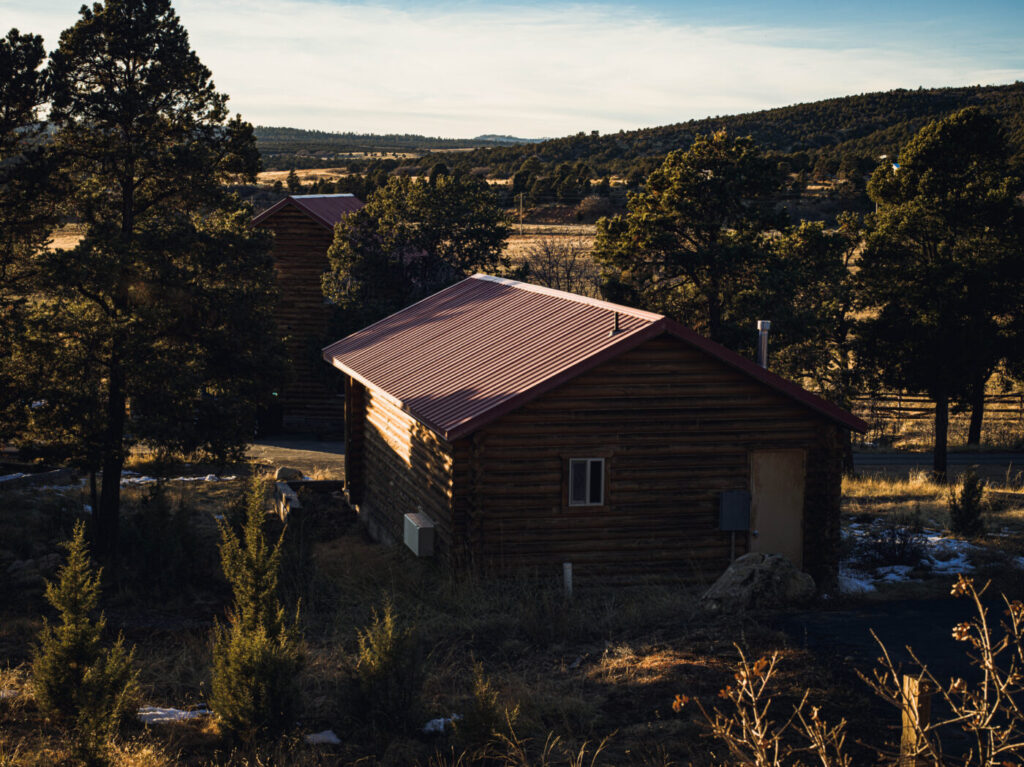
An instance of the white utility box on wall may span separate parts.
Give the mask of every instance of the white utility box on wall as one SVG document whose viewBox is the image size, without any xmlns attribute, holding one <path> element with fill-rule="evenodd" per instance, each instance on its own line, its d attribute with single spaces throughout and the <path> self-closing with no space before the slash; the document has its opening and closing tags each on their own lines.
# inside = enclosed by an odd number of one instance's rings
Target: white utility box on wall
<svg viewBox="0 0 1024 767">
<path fill-rule="evenodd" d="M 404 514 L 404 543 L 415 555 L 422 557 L 433 556 L 434 552 L 435 529 L 433 521 L 424 513 L 423 512 Z"/>
</svg>

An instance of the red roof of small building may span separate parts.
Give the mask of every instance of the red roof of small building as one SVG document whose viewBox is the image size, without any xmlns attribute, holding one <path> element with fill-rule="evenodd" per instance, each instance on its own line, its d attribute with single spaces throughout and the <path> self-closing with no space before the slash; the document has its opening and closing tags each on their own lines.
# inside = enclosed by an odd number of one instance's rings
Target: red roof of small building
<svg viewBox="0 0 1024 767">
<path fill-rule="evenodd" d="M 289 206 L 297 208 L 325 227 L 331 229 L 348 214 L 355 212 L 365 206 L 360 199 L 349 193 L 340 194 L 306 195 L 292 195 L 284 198 L 266 210 L 254 217 L 253 222 L 256 226 L 262 223 L 268 218 L 282 209 Z"/>
<path fill-rule="evenodd" d="M 555 387 L 649 339 L 667 333 L 699 349 L 843 426 L 862 432 L 868 427 L 861 419 L 662 315 L 512 280 L 477 274 L 418 302 L 323 349 L 323 359 L 385 396 L 449 441 L 463 437 Z"/>
</svg>

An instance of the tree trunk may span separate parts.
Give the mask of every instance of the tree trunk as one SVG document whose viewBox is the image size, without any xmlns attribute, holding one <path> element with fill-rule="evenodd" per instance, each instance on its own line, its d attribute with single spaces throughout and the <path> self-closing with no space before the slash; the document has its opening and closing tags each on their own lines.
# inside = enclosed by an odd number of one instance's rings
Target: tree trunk
<svg viewBox="0 0 1024 767">
<path fill-rule="evenodd" d="M 90 493 L 91 511 L 93 515 L 93 521 L 95 522 L 99 507 L 98 502 L 97 479 L 96 471 L 92 470 L 90 473 Z"/>
<path fill-rule="evenodd" d="M 852 435 L 850 430 L 844 429 L 841 439 L 842 457 L 842 469 L 844 474 L 855 475 L 855 468 L 852 444 Z"/>
<path fill-rule="evenodd" d="M 945 483 L 947 479 L 947 451 L 949 408 L 949 400 L 947 395 L 943 394 L 935 397 L 936 408 L 935 412 L 934 435 L 933 470 L 934 477 L 937 482 Z"/>
<path fill-rule="evenodd" d="M 985 404 L 985 388 L 986 380 L 979 380 L 972 389 L 970 396 L 970 402 L 971 412 L 967 443 L 969 446 L 979 446 L 981 439 L 983 421 Z"/>
<path fill-rule="evenodd" d="M 708 337 L 717 343 L 722 343 L 721 333 L 722 319 L 722 304 L 719 297 L 717 281 L 712 280 L 709 293 L 707 297 L 708 319 Z"/>
<path fill-rule="evenodd" d="M 98 508 L 94 510 L 96 529 L 96 543 L 99 557 L 106 562 L 112 562 L 116 556 L 120 494 L 120 480 L 125 458 L 123 443 L 126 409 L 123 375 L 116 367 L 111 371 L 107 407 L 107 428 L 104 437 L 102 453 L 102 485 Z"/>
</svg>

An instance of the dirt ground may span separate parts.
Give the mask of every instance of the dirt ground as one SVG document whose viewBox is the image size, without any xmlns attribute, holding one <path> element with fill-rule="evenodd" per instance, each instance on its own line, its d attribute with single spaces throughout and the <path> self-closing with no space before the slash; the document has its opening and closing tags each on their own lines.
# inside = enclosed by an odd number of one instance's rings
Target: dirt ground
<svg viewBox="0 0 1024 767">
<path fill-rule="evenodd" d="M 344 479 L 344 443 L 325 441 L 299 437 L 279 437 L 260 441 L 250 445 L 246 456 L 257 464 L 274 467 L 291 466 L 300 469 L 308 475 L 316 475 L 316 479 Z"/>
</svg>

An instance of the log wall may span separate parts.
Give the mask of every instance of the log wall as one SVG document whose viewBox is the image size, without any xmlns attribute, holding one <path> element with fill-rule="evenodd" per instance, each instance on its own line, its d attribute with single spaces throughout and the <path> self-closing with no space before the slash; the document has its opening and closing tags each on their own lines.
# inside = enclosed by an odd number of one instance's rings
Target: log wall
<svg viewBox="0 0 1024 767">
<path fill-rule="evenodd" d="M 361 391 L 362 406 L 357 405 L 354 398 L 350 399 L 354 406 L 353 423 L 361 422 L 359 442 L 346 446 L 347 460 L 356 474 L 349 480 L 358 490 L 360 516 L 375 537 L 390 542 L 402 542 L 404 514 L 412 512 L 424 511 L 435 523 L 435 549 L 439 557 L 452 559 L 452 520 L 451 516 L 453 461 L 453 447 L 385 397 L 371 389 L 351 387 L 353 392 Z"/>
<path fill-rule="evenodd" d="M 283 413 L 283 426 L 287 429 L 322 431 L 333 431 L 342 429 L 344 414 L 344 400 L 318 352 L 326 343 L 329 314 L 321 290 L 321 278 L 328 268 L 327 251 L 332 241 L 333 233 L 304 213 L 289 205 L 262 221 L 260 225 L 274 233 L 273 255 L 281 296 L 277 317 L 280 329 L 286 339 L 286 352 L 289 358 L 290 378 L 278 399 Z"/>
<path fill-rule="evenodd" d="M 671 572 L 711 581 L 729 565 L 730 535 L 717 530 L 719 494 L 728 489 L 750 489 L 749 455 L 752 450 L 798 448 L 808 451 L 804 517 L 804 568 L 820 581 L 834 578 L 838 545 L 841 457 L 839 428 L 806 408 L 674 338 L 665 335 L 604 364 L 515 411 L 455 445 L 453 527 L 467 542 L 467 555 L 484 569 L 500 571 L 523 568 L 549 569 L 571 560 L 577 573 L 632 574 Z M 566 495 L 568 458 L 605 457 L 606 493 L 604 506 L 568 506 Z M 737 534 L 737 556 L 746 550 L 746 536 Z"/>
</svg>

